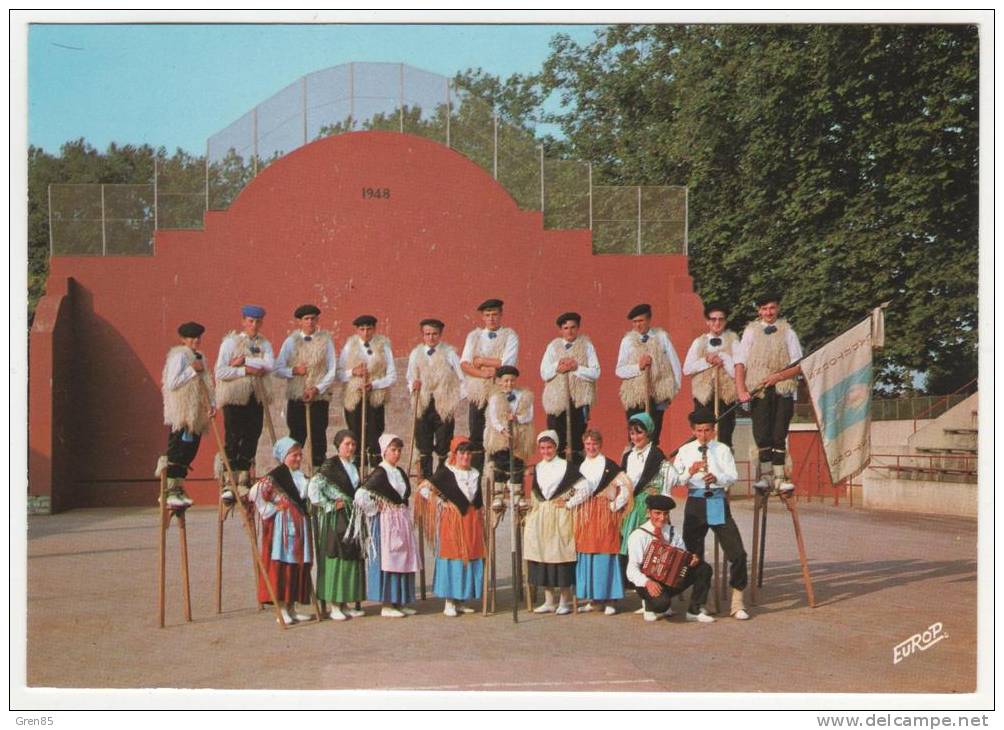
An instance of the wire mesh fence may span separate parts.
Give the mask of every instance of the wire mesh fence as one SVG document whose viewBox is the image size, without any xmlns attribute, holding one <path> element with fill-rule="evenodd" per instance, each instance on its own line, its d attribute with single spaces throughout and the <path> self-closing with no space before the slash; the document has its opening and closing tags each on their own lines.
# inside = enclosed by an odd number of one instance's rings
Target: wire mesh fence
<svg viewBox="0 0 1004 730">
<path fill-rule="evenodd" d="M 533 131 L 501 120 L 494 107 L 447 77 L 397 63 L 349 63 L 308 74 L 288 85 L 208 139 L 204 157 L 178 156 L 157 160 L 153 180 L 135 185 L 52 185 L 50 189 L 51 255 L 100 255 L 152 253 L 153 232 L 158 229 L 202 227 L 205 211 L 227 209 L 249 182 L 272 162 L 319 138 L 353 131 L 384 130 L 418 135 L 450 147 L 472 160 L 505 187 L 521 209 L 543 212 L 545 228 L 592 228 L 595 253 L 644 254 L 687 253 L 687 199 L 685 186 L 637 187 L 593 186 L 590 164 L 581 161 L 545 159 Z"/>
</svg>

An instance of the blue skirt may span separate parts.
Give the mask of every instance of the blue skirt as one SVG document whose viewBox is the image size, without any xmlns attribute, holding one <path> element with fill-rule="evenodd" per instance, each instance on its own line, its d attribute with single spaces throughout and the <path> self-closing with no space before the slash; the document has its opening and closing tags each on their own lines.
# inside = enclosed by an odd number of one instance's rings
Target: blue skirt
<svg viewBox="0 0 1004 730">
<path fill-rule="evenodd" d="M 370 520 L 371 529 L 369 554 L 367 555 L 366 578 L 366 600 L 385 603 L 404 604 L 413 603 L 415 599 L 415 573 L 403 573 L 385 572 L 380 569 L 380 519 Z"/>
<path fill-rule="evenodd" d="M 448 599 L 466 601 L 480 598 L 482 594 L 483 579 L 484 575 L 482 559 L 472 560 L 466 563 L 462 560 L 456 559 L 446 559 L 437 557 L 435 563 L 433 591 L 437 596 Z"/>
<path fill-rule="evenodd" d="M 583 553 L 579 553 L 576 564 L 576 595 L 578 599 L 593 600 L 612 600 L 624 598 L 622 575 L 617 555 Z"/>
</svg>

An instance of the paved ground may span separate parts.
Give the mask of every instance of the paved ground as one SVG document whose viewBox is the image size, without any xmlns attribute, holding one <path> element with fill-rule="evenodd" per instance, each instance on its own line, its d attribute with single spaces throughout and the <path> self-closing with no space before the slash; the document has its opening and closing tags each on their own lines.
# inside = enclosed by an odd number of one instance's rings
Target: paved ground
<svg viewBox="0 0 1004 730">
<path fill-rule="evenodd" d="M 216 510 L 191 509 L 188 522 L 194 621 L 186 625 L 182 618 L 175 531 L 169 537 L 167 629 L 156 628 L 157 514 L 154 509 L 79 510 L 54 516 L 33 517 L 29 520 L 27 678 L 28 687 L 165 687 L 214 688 L 507 690 L 511 691 L 972 692 L 976 685 L 976 522 L 962 519 L 913 517 L 804 504 L 799 505 L 819 607 L 807 608 L 790 520 L 779 501 L 771 506 L 765 580 L 760 605 L 747 623 L 724 618 L 711 625 L 685 623 L 680 617 L 648 624 L 632 613 L 639 601 L 628 597 L 620 615 L 536 616 L 520 612 L 519 625 L 512 624 L 507 551 L 500 562 L 497 614 L 443 617 L 441 600 L 432 598 L 419 604 L 420 614 L 406 619 L 363 618 L 278 629 L 270 613 L 255 610 L 247 540 L 238 522 L 226 522 L 224 614 L 213 612 Z M 894 665 L 893 646 L 939 621 L 949 638 Z M 733 507 L 748 547 L 751 539 L 751 502 Z M 498 532 L 502 552 L 508 531 L 506 522 Z"/>
</svg>

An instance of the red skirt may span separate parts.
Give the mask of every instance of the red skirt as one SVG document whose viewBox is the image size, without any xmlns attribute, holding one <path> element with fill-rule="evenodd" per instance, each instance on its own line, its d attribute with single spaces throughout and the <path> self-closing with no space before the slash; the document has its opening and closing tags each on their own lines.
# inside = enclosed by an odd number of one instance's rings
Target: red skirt
<svg viewBox="0 0 1004 730">
<path fill-rule="evenodd" d="M 311 602 L 311 586 L 310 563 L 299 564 L 276 561 L 271 558 L 271 550 L 275 519 L 262 521 L 261 550 L 262 560 L 277 597 L 280 604 L 294 602 L 304 604 Z M 257 597 L 258 603 L 270 603 L 271 599 L 265 582 L 259 573 Z"/>
</svg>

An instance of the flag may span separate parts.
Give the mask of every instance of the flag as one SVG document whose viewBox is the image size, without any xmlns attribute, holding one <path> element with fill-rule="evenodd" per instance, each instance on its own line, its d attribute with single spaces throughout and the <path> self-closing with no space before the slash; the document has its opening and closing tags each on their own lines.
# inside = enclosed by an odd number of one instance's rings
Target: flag
<svg viewBox="0 0 1004 730">
<path fill-rule="evenodd" d="M 832 482 L 836 483 L 860 473 L 870 461 L 870 426 L 872 383 L 873 379 L 872 350 L 884 346 L 884 307 L 877 307 L 870 316 L 802 360 L 801 369 L 806 381 L 814 409 Z"/>
</svg>

